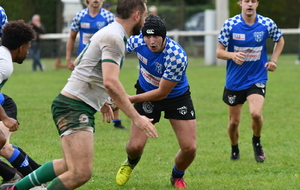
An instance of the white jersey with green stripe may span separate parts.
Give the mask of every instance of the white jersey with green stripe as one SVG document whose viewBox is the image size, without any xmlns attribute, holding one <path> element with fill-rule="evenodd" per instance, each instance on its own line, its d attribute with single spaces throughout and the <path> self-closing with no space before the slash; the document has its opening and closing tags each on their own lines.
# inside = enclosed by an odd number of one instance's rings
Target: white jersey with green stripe
<svg viewBox="0 0 300 190">
<path fill-rule="evenodd" d="M 79 61 L 76 66 L 63 90 L 75 96 L 83 101 L 99 112 L 108 97 L 108 95 L 105 90 L 103 83 L 102 69 L 101 62 L 110 62 L 113 64 L 118 64 L 121 68 L 125 55 L 125 44 L 128 37 L 122 25 L 115 21 L 107 26 L 103 28 L 94 34 L 90 41 L 80 55 Z"/>
<path fill-rule="evenodd" d="M 5 83 L 11 75 L 12 74 L 14 69 L 13 66 L 12 56 L 10 52 L 6 47 L 2 46 L 0 46 L 0 92 Z"/>
</svg>

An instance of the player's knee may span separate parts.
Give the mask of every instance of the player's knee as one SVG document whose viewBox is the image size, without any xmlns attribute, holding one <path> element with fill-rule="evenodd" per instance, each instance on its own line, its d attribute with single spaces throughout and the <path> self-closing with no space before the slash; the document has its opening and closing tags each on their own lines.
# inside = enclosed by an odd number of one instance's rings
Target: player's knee
<svg viewBox="0 0 300 190">
<path fill-rule="evenodd" d="M 92 173 L 93 172 L 86 170 L 88 171 L 84 171 L 76 172 L 76 174 L 74 174 L 74 178 L 73 178 L 75 182 L 79 185 L 81 185 L 85 183 L 91 179 Z"/>
<path fill-rule="evenodd" d="M 261 121 L 262 119 L 262 115 L 260 113 L 256 112 L 252 112 L 251 115 L 252 120 L 257 121 Z"/>
<path fill-rule="evenodd" d="M 144 146 L 142 144 L 134 143 L 130 143 L 129 145 L 128 143 L 126 147 L 127 151 L 128 152 L 139 152 L 143 151 Z"/>
<path fill-rule="evenodd" d="M 231 119 L 229 123 L 229 127 L 228 125 L 229 129 L 234 130 L 237 128 L 238 128 L 239 124 L 239 120 L 233 120 Z"/>
<path fill-rule="evenodd" d="M 181 150 L 184 154 L 188 155 L 192 155 L 191 156 L 196 154 L 196 150 L 197 150 L 196 144 L 192 144 L 194 145 L 185 146 L 187 147 L 182 147 Z"/>
</svg>

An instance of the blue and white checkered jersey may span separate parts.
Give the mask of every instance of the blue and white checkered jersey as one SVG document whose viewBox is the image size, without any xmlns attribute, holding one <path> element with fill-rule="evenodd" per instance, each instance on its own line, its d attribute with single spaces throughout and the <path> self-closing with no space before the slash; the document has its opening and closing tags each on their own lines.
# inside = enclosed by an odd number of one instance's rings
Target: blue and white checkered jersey
<svg viewBox="0 0 300 190">
<path fill-rule="evenodd" d="M 126 51 L 130 53 L 134 51 L 136 52 L 139 62 L 140 69 L 139 74 L 138 80 L 143 90 L 147 92 L 158 88 L 161 78 L 167 80 L 179 82 L 177 84 L 166 98 L 171 98 L 176 97 L 181 95 L 187 91 L 189 87 L 188 80 L 186 74 L 186 69 L 188 65 L 188 59 L 185 50 L 176 42 L 166 36 L 166 45 L 162 52 L 158 53 L 154 53 L 150 51 L 145 42 L 143 38 L 142 34 L 135 36 L 131 36 L 127 41 Z"/>
<path fill-rule="evenodd" d="M 90 39 L 97 31 L 106 26 L 114 21 L 114 15 L 110 12 L 106 10 L 102 7 L 99 12 L 95 17 L 91 17 L 88 13 L 88 8 L 85 8 L 76 14 L 73 19 L 71 25 L 71 30 L 75 31 L 80 33 L 80 38 L 78 50 L 78 56 L 82 50 L 83 50 Z"/>
<path fill-rule="evenodd" d="M 7 16 L 4 9 L 0 6 L 0 38 L 2 35 L 2 29 L 4 25 L 8 22 Z"/>
<path fill-rule="evenodd" d="M 238 65 L 232 60 L 227 60 L 226 79 L 226 88 L 230 90 L 237 91 L 247 89 L 254 84 L 260 82 L 266 84 L 268 77 L 268 73 L 264 65 L 268 60 L 266 46 L 266 42 L 269 37 L 275 42 L 276 42 L 282 37 L 282 33 L 273 20 L 269 18 L 257 14 L 255 23 L 251 26 L 245 23 L 241 15 L 240 14 L 228 19 L 224 23 L 219 35 L 218 40 L 219 43 L 226 47 L 228 52 L 243 52 L 246 54 L 245 61 L 242 65 Z"/>
</svg>

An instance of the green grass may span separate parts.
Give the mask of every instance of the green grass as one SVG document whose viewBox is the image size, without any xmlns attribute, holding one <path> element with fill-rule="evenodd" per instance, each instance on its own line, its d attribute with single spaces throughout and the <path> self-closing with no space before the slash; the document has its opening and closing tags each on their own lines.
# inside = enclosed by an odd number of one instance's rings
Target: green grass
<svg viewBox="0 0 300 190">
<path fill-rule="evenodd" d="M 188 184 L 188 189 L 197 190 L 281 190 L 300 189 L 299 149 L 300 119 L 299 115 L 300 89 L 300 65 L 295 65 L 296 55 L 282 55 L 278 61 L 278 68 L 276 72 L 269 74 L 269 82 L 267 86 L 267 94 L 263 113 L 265 120 L 262 136 L 262 142 L 268 159 L 263 163 L 255 163 L 251 142 L 252 133 L 247 103 L 243 108 L 240 129 L 240 143 L 241 159 L 236 162 L 229 161 L 230 145 L 226 130 L 228 118 L 227 113 L 227 107 L 221 99 L 225 77 L 225 66 L 204 66 L 204 58 L 190 58 L 189 66 L 187 71 L 197 117 L 197 142 L 198 146 L 196 159 L 186 172 L 185 178 Z M 64 86 L 71 72 L 66 69 L 54 70 L 54 59 L 42 59 L 46 66 L 46 71 L 31 72 L 31 60 L 27 60 L 21 65 L 15 64 L 15 72 L 1 91 L 14 99 L 18 106 L 18 117 L 21 124 L 19 130 L 11 137 L 11 142 L 23 148 L 33 158 L 40 163 L 61 157 L 60 139 L 52 119 L 50 108 L 51 102 Z M 159 133 L 159 138 L 149 140 L 141 161 L 135 169 L 128 183 L 120 188 L 115 182 L 115 175 L 120 165 L 126 158 L 125 145 L 129 137 L 129 130 L 116 130 L 113 126 L 102 122 L 100 113 L 97 113 L 95 140 L 94 171 L 92 178 L 89 182 L 79 189 L 86 190 L 135 190 L 139 189 L 148 190 L 163 190 L 174 189 L 170 186 L 169 179 L 170 173 L 173 166 L 173 160 L 178 148 L 175 136 L 168 121 L 163 119 L 156 126 Z M 135 91 L 133 87 L 137 78 L 137 60 L 133 57 L 128 57 L 122 70 L 120 78 L 128 94 L 134 94 Z M 122 113 L 121 117 L 124 125 L 129 128 L 130 120 Z"/>
</svg>

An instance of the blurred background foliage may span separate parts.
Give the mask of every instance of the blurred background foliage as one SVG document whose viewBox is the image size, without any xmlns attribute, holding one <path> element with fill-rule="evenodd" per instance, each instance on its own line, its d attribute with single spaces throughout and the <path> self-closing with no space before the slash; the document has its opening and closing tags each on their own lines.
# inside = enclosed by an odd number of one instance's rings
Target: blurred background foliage
<svg viewBox="0 0 300 190">
<path fill-rule="evenodd" d="M 17 0 L 9 1 L 1 0 L 0 4 L 5 10 L 8 16 L 9 20 L 16 20 L 23 19 L 26 23 L 30 20 L 33 14 L 40 14 L 43 22 L 47 29 L 48 34 L 57 32 L 57 19 L 61 19 L 62 10 L 61 6 L 63 6 L 60 0 Z M 183 29 L 184 22 L 192 15 L 198 12 L 202 12 L 206 9 L 215 9 L 215 0 L 174 0 L 170 1 L 162 0 L 148 0 L 148 7 L 155 4 L 158 8 L 158 14 L 165 19 L 168 30 L 179 29 Z M 299 25 L 300 10 L 299 12 L 300 0 L 274 0 L 270 1 L 262 0 L 258 9 L 258 13 L 271 18 L 275 21 L 280 28 L 297 28 Z M 238 0 L 229 0 L 229 4 L 230 16 L 240 13 L 240 9 L 237 4 Z M 116 6 L 117 0 L 107 0 L 106 2 L 112 3 L 112 12 L 114 12 Z"/>
<path fill-rule="evenodd" d="M 5 10 L 9 20 L 17 20 L 21 19 L 26 22 L 30 21 L 33 14 L 40 14 L 42 22 L 45 26 L 48 33 L 61 33 L 63 25 L 62 21 L 63 3 L 59 0 L 16 0 L 10 1 L 0 0 L 0 4 Z M 185 21 L 194 14 L 201 12 L 207 9 L 215 9 L 215 0 L 174 0 L 170 1 L 162 0 L 148 0 L 148 7 L 155 5 L 158 9 L 158 15 L 165 20 L 166 26 L 168 31 L 173 30 L 183 30 Z M 261 0 L 257 12 L 262 15 L 272 18 L 280 28 L 298 28 L 299 24 L 300 10 L 299 12 L 300 0 L 271 0 L 273 1 Z M 291 42 L 290 45 L 285 47 L 284 52 L 295 53 L 298 49 L 299 35 L 289 35 L 284 37 Z M 230 17 L 240 13 L 241 11 L 239 5 L 237 4 L 238 0 L 228 0 Z M 115 12 L 117 0 L 105 0 L 112 5 L 112 12 Z"/>
</svg>

